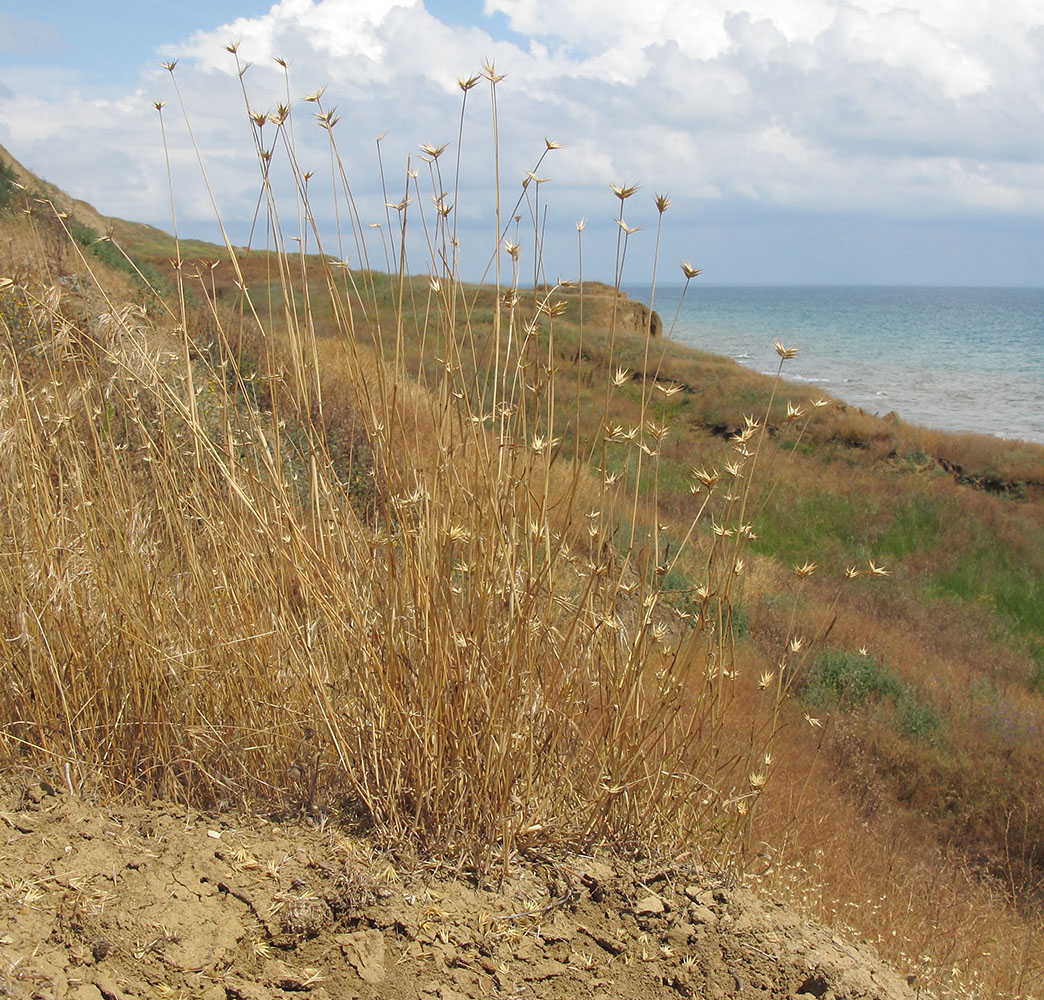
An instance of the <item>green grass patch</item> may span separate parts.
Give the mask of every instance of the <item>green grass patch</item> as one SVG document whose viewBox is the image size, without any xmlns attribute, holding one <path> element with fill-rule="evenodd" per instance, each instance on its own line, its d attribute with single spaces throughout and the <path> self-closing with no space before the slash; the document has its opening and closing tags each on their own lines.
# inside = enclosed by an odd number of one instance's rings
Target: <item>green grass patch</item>
<svg viewBox="0 0 1044 1000">
<path fill-rule="evenodd" d="M 916 552 L 934 549 L 940 544 L 943 534 L 944 517 L 940 502 L 928 492 L 919 492 L 903 499 L 886 529 L 878 536 L 874 547 L 880 558 L 897 559 L 904 558 Z"/>
<path fill-rule="evenodd" d="M 934 588 L 938 594 L 957 598 L 972 603 L 985 602 L 1019 635 L 1037 638 L 1044 636 L 1044 571 L 1039 554 L 1031 551 L 1035 539 L 1026 538 L 1026 548 L 1021 553 L 1005 552 L 993 538 L 985 537 L 956 552 L 954 562 L 935 575 Z"/>
<path fill-rule="evenodd" d="M 841 553 L 850 554 L 855 547 L 854 528 L 865 520 L 865 514 L 846 496 L 823 492 L 799 495 L 789 492 L 777 491 L 776 495 L 757 522 L 756 529 L 758 538 L 754 545 L 756 551 L 776 557 L 785 563 L 802 562 L 813 554 L 820 560 L 825 559 L 827 554 Z"/>
</svg>

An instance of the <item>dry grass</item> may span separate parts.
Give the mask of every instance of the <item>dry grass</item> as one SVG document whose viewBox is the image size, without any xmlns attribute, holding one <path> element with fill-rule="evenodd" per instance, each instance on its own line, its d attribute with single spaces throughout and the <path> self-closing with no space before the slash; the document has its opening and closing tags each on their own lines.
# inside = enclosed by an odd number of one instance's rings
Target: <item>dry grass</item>
<svg viewBox="0 0 1044 1000">
<path fill-rule="evenodd" d="M 476 325 L 456 272 L 452 214 L 438 205 L 421 224 L 440 267 L 420 284 L 397 272 L 383 298 L 373 273 L 353 276 L 320 258 L 318 276 L 338 338 L 319 341 L 306 268 L 317 265 L 283 246 L 277 205 L 268 199 L 276 246 L 266 290 L 227 309 L 208 275 L 175 263 L 176 293 L 153 317 L 115 300 L 86 274 L 89 261 L 75 245 L 79 286 L 41 268 L 4 287 L 3 490 L 4 751 L 52 760 L 72 790 L 93 786 L 215 804 L 277 802 L 307 809 L 340 801 L 389 842 L 408 840 L 464 864 L 484 869 L 528 843 L 663 851 L 697 842 L 708 858 L 730 865 L 741 852 L 787 683 L 769 685 L 757 716 L 736 719 L 732 609 L 747 531 L 748 485 L 764 434 L 756 421 L 726 448 L 733 471 L 705 480 L 679 542 L 669 553 L 660 535 L 655 486 L 664 427 L 645 391 L 633 427 L 614 429 L 608 416 L 619 379 L 600 388 L 603 433 L 574 442 L 567 460 L 556 438 L 555 321 L 561 311 L 556 288 L 524 294 L 511 247 L 511 278 L 497 285 L 491 327 Z M 702 567 L 694 610 L 684 621 L 666 605 L 662 582 L 682 553 Z M 422 295 L 424 321 L 411 335 L 430 364 L 414 382 L 407 371 L 404 326 Z M 622 454 L 652 490 L 645 496 L 613 490 L 610 467 Z M 308 219 L 305 185 L 291 152 L 288 168 Z M 232 247 L 225 263 L 247 285 Z M 613 362 L 613 320 L 602 349 Z M 353 219 L 349 188 L 342 214 Z"/>
</svg>

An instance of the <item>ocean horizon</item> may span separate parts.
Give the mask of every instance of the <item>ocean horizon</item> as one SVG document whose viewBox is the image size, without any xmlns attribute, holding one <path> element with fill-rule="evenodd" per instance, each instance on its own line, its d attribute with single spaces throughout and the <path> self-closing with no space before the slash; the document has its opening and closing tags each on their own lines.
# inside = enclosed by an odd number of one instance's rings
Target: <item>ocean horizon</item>
<svg viewBox="0 0 1044 1000">
<path fill-rule="evenodd" d="M 784 364 L 784 378 L 793 383 L 808 383 L 810 396 L 816 388 L 879 417 L 895 412 L 906 423 L 952 432 L 971 432 L 1044 444 L 1044 287 L 773 285 L 701 284 L 698 279 L 691 282 L 679 309 L 684 285 L 657 284 L 653 305 L 663 321 L 663 335 L 698 349 L 727 356 L 756 371 L 773 375 L 779 367 L 774 342 L 798 348 L 798 356 Z M 628 296 L 649 304 L 652 290 L 648 284 L 624 284 Z"/>
</svg>

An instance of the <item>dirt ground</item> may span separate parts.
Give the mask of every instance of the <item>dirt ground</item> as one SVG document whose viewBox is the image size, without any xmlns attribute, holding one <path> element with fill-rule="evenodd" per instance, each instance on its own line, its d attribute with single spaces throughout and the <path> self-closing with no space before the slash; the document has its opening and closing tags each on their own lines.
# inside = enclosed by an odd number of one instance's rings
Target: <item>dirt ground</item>
<svg viewBox="0 0 1044 1000">
<path fill-rule="evenodd" d="M 722 997 L 913 998 L 913 989 L 868 947 L 844 941 L 828 929 L 804 922 L 791 910 L 692 864 L 644 867 L 603 857 L 525 857 L 514 860 L 504 884 L 489 888 L 449 877 L 433 865 L 406 865 L 375 853 L 366 842 L 316 820 L 276 821 L 255 816 L 203 815 L 161 802 L 148 806 L 93 803 L 37 778 L 5 783 L 0 799 L 0 997 L 89 1000 L 163 997 L 252 1000 L 307 996 L 311 1000 L 463 1000 L 467 998 L 613 998 Z"/>
</svg>

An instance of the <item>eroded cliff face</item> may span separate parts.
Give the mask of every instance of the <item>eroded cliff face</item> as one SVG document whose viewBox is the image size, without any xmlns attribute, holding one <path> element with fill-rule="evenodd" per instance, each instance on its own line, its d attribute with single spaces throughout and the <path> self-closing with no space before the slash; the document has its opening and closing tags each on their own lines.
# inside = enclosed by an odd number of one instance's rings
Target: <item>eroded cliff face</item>
<svg viewBox="0 0 1044 1000">
<path fill-rule="evenodd" d="M 617 292 L 609 285 L 597 282 L 585 282 L 583 288 L 585 322 L 594 327 L 608 330 L 612 321 L 613 311 L 615 305 L 617 333 L 657 337 L 663 334 L 662 320 L 658 313 L 640 301 L 629 298 L 625 292 Z M 555 293 L 568 302 L 579 299 L 579 288 L 561 288 Z M 575 322 L 579 317 L 575 307 L 569 318 Z"/>
<path fill-rule="evenodd" d="M 914 996 L 903 977 L 880 962 L 873 951 L 800 919 L 794 911 L 690 863 L 634 864 L 606 857 L 525 855 L 512 859 L 506 876 L 487 886 L 439 874 L 439 865 L 387 855 L 338 829 L 333 817 L 258 818 L 230 813 L 207 815 L 162 802 L 147 807 L 88 802 L 37 778 L 8 783 L 0 808 L 6 847 L 0 897 L 0 996 L 132 1000 L 176 995 L 218 1000 L 273 1000 L 284 997 L 434 1000 L 515 996 L 651 1000 L 678 996 L 908 1000 Z"/>
</svg>

